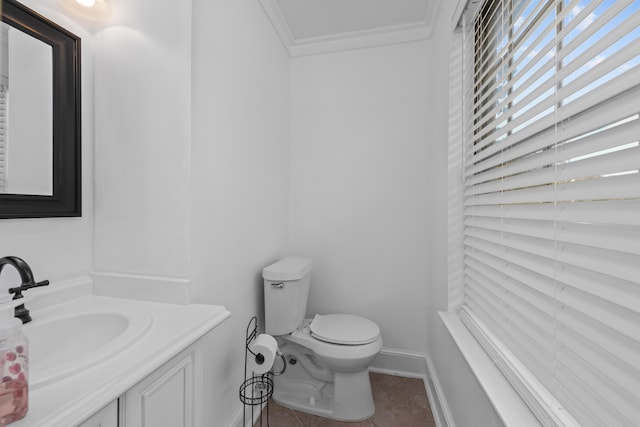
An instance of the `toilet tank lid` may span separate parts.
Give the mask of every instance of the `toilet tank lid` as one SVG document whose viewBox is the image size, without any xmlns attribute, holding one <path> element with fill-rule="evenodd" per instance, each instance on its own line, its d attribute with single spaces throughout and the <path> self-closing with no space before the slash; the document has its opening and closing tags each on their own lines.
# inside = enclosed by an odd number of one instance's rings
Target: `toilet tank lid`
<svg viewBox="0 0 640 427">
<path fill-rule="evenodd" d="M 311 271 L 313 263 L 310 259 L 298 256 L 288 256 L 268 266 L 263 269 L 263 279 L 271 281 L 290 281 L 302 279 L 307 274 Z"/>
</svg>

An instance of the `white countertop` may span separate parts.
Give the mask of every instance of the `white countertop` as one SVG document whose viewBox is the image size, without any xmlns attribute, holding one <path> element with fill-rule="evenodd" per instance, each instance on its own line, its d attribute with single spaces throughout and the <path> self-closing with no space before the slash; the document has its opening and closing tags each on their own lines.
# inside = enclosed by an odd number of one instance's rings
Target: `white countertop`
<svg viewBox="0 0 640 427">
<path fill-rule="evenodd" d="M 229 317 L 230 313 L 223 306 L 203 305 L 197 304 L 181 305 L 114 298 L 102 296 L 89 295 L 49 308 L 36 311 L 32 310 L 33 324 L 43 319 L 62 314 L 66 315 L 96 310 L 131 308 L 148 312 L 152 319 L 149 328 L 127 348 L 102 360 L 78 373 L 39 387 L 29 392 L 29 409 L 27 417 L 10 425 L 14 427 L 67 427 L 77 425 L 121 395 L 133 386 Z"/>
</svg>

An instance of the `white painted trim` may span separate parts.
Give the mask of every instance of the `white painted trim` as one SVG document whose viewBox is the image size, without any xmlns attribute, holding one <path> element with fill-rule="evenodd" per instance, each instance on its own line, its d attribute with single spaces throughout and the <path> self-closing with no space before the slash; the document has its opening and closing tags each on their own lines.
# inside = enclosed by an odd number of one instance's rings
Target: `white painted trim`
<svg viewBox="0 0 640 427">
<path fill-rule="evenodd" d="M 455 427 L 455 424 L 452 413 L 450 409 L 436 371 L 431 359 L 427 354 L 427 364 L 429 373 L 429 377 L 425 385 L 428 395 L 433 416 L 437 427 Z"/>
<path fill-rule="evenodd" d="M 458 312 L 459 318 L 493 361 L 504 376 L 511 384 L 530 409 L 545 426 L 554 427 L 580 427 L 578 421 L 559 403 L 555 397 L 538 379 L 488 327 L 466 306 Z"/>
<path fill-rule="evenodd" d="M 291 56 L 291 46 L 293 43 L 294 38 L 284 17 L 277 3 L 273 0 L 259 0 L 264 10 L 272 24 L 276 32 L 290 56 Z"/>
<path fill-rule="evenodd" d="M 344 33 L 328 36 L 299 39 L 293 42 L 290 48 L 290 53 L 292 57 L 296 57 L 349 50 L 408 42 L 429 39 L 432 33 L 432 28 L 421 24 L 413 24 L 393 26 L 349 33 Z"/>
<path fill-rule="evenodd" d="M 482 388 L 505 426 L 522 427 L 540 427 L 540 423 L 523 400 L 518 394 L 464 324 L 456 313 L 450 312 L 439 312 L 441 319 Z"/>
<path fill-rule="evenodd" d="M 452 30 L 456 29 L 460 23 L 461 19 L 466 7 L 468 0 L 458 0 L 454 13 L 452 17 Z"/>
<path fill-rule="evenodd" d="M 458 0 L 454 13 L 452 16 L 452 31 L 459 30 L 462 26 L 464 19 L 469 24 L 473 21 L 481 6 L 484 2 L 484 0 Z"/>
<path fill-rule="evenodd" d="M 190 279 L 114 273 L 100 272 L 92 272 L 91 276 L 93 279 L 94 293 L 97 295 L 120 298 L 166 303 L 186 305 L 191 303 L 190 292 Z"/>
<path fill-rule="evenodd" d="M 463 116 L 465 104 L 463 97 L 463 62 L 464 58 L 462 33 L 453 33 L 451 37 L 449 60 L 449 109 L 448 144 L 447 216 L 448 280 L 448 310 L 451 311 L 463 305 L 464 299 L 464 209 L 464 190 L 463 140 L 465 133 Z"/>
<path fill-rule="evenodd" d="M 433 27 L 440 5 L 440 1 L 430 1 L 423 21 L 407 24 L 375 28 L 367 30 L 341 33 L 325 36 L 296 39 L 291 30 L 276 0 L 259 0 L 266 14 L 282 42 L 290 57 L 294 57 L 341 51 L 430 39 Z"/>
<path fill-rule="evenodd" d="M 455 427 L 455 424 L 436 372 L 432 362 L 428 354 L 386 348 L 381 351 L 369 368 L 371 372 L 414 378 L 422 378 L 424 383 L 430 404 L 432 413 L 437 427 Z"/>
<path fill-rule="evenodd" d="M 369 371 L 393 375 L 414 378 L 426 378 L 428 373 L 427 368 L 427 356 L 425 353 L 411 352 L 397 349 L 383 348 L 369 367 Z"/>
</svg>

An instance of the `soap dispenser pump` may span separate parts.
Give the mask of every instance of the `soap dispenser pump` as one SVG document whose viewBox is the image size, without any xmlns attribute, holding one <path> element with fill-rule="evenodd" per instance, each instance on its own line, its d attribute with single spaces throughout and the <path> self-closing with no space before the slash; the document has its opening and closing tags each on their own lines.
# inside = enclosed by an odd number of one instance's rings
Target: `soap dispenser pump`
<svg viewBox="0 0 640 427">
<path fill-rule="evenodd" d="M 28 341 L 22 330 L 22 321 L 14 317 L 14 307 L 21 302 L 2 298 L 0 302 L 0 427 L 24 418 L 28 410 Z"/>
</svg>

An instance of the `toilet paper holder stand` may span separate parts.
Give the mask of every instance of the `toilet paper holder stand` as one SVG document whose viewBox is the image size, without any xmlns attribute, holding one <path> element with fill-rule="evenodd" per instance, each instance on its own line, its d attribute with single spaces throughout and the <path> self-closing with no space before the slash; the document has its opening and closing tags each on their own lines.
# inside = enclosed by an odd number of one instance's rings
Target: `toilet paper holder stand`
<svg viewBox="0 0 640 427">
<path fill-rule="evenodd" d="M 256 363 L 260 364 L 264 362 L 264 355 L 251 351 L 251 343 L 255 340 L 258 335 L 258 324 L 257 317 L 254 317 L 248 322 L 245 343 L 245 357 L 244 380 L 239 389 L 239 396 L 241 401 L 245 407 L 243 413 L 243 425 L 246 425 L 246 419 L 247 406 L 251 406 L 251 420 L 253 424 L 256 420 L 254 418 L 254 406 L 263 404 L 268 402 L 273 393 L 274 387 L 273 376 L 277 376 L 283 374 L 286 369 L 286 359 L 279 351 L 275 354 L 281 359 L 283 367 L 281 371 L 274 371 L 272 367 L 267 373 L 255 375 L 253 371 L 249 372 L 249 361 L 251 357 Z M 260 425 L 262 425 L 262 412 L 260 412 Z M 268 404 L 267 406 L 267 426 L 268 424 Z"/>
</svg>

